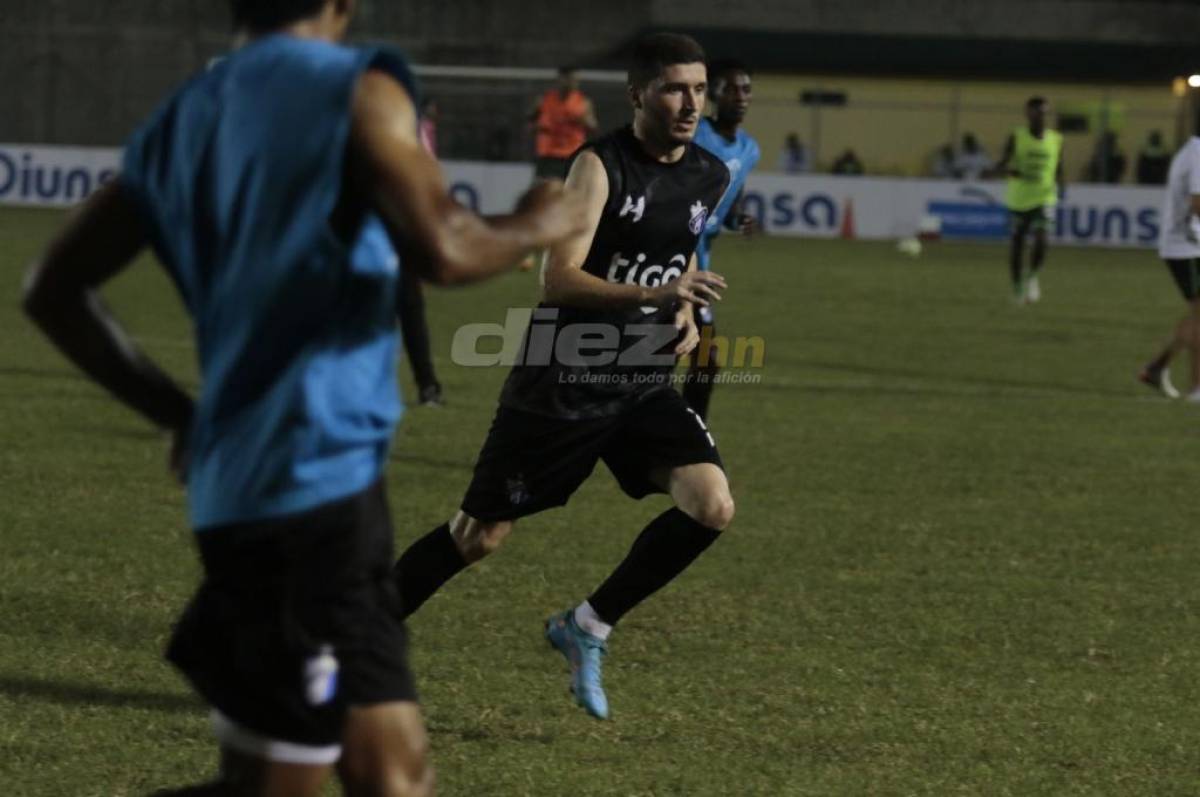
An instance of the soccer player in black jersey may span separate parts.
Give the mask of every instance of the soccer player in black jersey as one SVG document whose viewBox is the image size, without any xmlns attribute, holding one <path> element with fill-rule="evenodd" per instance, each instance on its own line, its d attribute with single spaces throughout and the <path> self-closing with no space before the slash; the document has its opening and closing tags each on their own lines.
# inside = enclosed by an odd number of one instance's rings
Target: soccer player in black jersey
<svg viewBox="0 0 1200 797">
<path fill-rule="evenodd" d="M 733 519 L 734 505 L 720 457 L 705 424 L 671 386 L 675 360 L 696 347 L 694 308 L 718 300 L 725 283 L 719 275 L 696 270 L 695 248 L 706 221 L 727 188 L 730 173 L 720 159 L 692 143 L 705 102 L 706 74 L 703 49 L 686 35 L 653 34 L 637 42 L 628 78 L 634 123 L 585 146 L 573 159 L 566 186 L 585 195 L 589 224 L 582 234 L 549 250 L 543 302 L 535 312 L 520 361 L 511 371 L 459 513 L 411 546 L 398 560 L 396 571 L 406 614 L 414 611 L 452 575 L 498 548 L 519 518 L 564 504 L 602 459 L 631 498 L 667 492 L 676 505 L 649 523 L 615 571 L 585 601 L 547 620 L 546 638 L 570 661 L 574 697 L 593 717 L 607 718 L 609 705 L 601 685 L 601 660 L 611 628 L 635 606 L 676 577 L 712 543 Z"/>
</svg>

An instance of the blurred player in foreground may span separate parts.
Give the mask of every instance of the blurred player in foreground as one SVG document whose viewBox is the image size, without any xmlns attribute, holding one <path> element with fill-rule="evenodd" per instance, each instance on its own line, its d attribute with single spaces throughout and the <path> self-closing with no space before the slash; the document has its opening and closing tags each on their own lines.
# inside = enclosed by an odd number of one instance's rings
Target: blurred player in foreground
<svg viewBox="0 0 1200 797">
<path fill-rule="evenodd" d="M 598 719 L 610 715 L 601 680 L 601 664 L 613 626 L 628 612 L 680 574 L 718 538 L 734 517 L 733 499 L 714 440 L 671 383 L 677 357 L 692 351 L 698 340 L 693 307 L 716 301 L 725 282 L 718 275 L 695 270 L 695 248 L 708 216 L 726 192 L 730 174 L 720 160 L 692 142 L 704 107 L 707 78 L 703 52 L 694 39 L 659 33 L 638 41 L 628 79 L 634 122 L 588 145 L 575 158 L 566 184 L 586 197 L 588 226 L 581 234 L 550 248 L 542 304 L 535 310 L 521 360 L 513 367 L 457 516 L 411 545 L 396 564 L 405 612 L 410 614 L 454 574 L 500 547 L 518 519 L 565 504 L 601 460 L 632 499 L 667 492 L 675 504 L 643 529 L 623 562 L 584 602 L 547 620 L 546 637 L 570 662 L 572 691 L 578 703 Z M 601 335 L 607 342 L 598 354 L 582 335 Z M 598 525 L 590 518 L 581 531 Z"/>
<path fill-rule="evenodd" d="M 1034 96 L 1027 101 L 1025 111 L 1028 125 L 1016 128 L 1006 142 L 1001 158 L 989 175 L 1007 175 L 1006 203 L 1010 213 L 1011 226 L 1010 271 L 1014 299 L 1017 304 L 1038 302 L 1041 297 L 1039 274 L 1046 258 L 1049 231 L 1054 222 L 1055 210 L 1059 197 L 1065 190 L 1062 166 L 1062 134 L 1045 126 L 1050 109 L 1047 99 Z M 1029 274 L 1024 269 L 1026 239 L 1032 233 Z"/>
<path fill-rule="evenodd" d="M 756 220 L 742 211 L 745 181 L 760 159 L 760 145 L 741 127 L 752 99 L 752 82 L 750 72 L 744 64 L 732 60 L 712 62 L 708 67 L 709 97 L 715 104 L 715 116 L 701 119 L 694 141 L 722 160 L 730 173 L 731 181 L 725 195 L 709 218 L 696 250 L 698 269 L 709 271 L 712 245 L 724 226 L 750 236 L 758 229 Z M 696 324 L 701 338 L 697 348 L 692 354 L 683 390 L 684 399 L 707 422 L 710 399 L 721 363 L 713 340 L 716 334 L 714 308 L 710 306 L 696 306 Z"/>
<path fill-rule="evenodd" d="M 1193 135 L 1171 161 L 1163 205 L 1158 254 L 1165 262 L 1189 309 L 1187 313 L 1177 324 L 1171 340 L 1159 356 L 1145 366 L 1139 376 L 1140 381 L 1158 390 L 1170 398 L 1179 398 L 1179 393 L 1170 380 L 1169 366 L 1175 355 L 1186 350 L 1191 352 L 1191 384 L 1187 397 L 1188 401 L 1200 403 L 1200 136 Z"/>
<path fill-rule="evenodd" d="M 418 144 L 414 84 L 404 58 L 383 50 L 339 46 L 354 9 L 353 0 L 232 0 L 244 45 L 176 90 L 129 140 L 121 176 L 98 191 L 66 225 L 32 269 L 25 288 L 25 309 L 58 347 L 93 379 L 173 436 L 172 466 L 187 483 L 190 517 L 204 568 L 204 580 L 173 634 L 168 655 L 211 706 L 223 765 L 219 781 L 175 793 L 191 795 L 317 795 L 335 763 L 350 795 L 427 795 L 433 778 L 391 573 L 392 531 L 381 474 L 401 407 L 395 384 L 395 305 L 400 263 L 388 237 L 402 243 L 403 264 L 435 283 L 468 283 L 499 273 L 530 251 L 579 232 L 582 206 L 551 183 L 533 189 L 513 215 L 489 222 L 451 201 L 436 163 Z M 194 322 L 203 387 L 196 402 L 142 354 L 101 303 L 97 288 L 125 268 L 149 246 L 170 273 Z"/>
</svg>

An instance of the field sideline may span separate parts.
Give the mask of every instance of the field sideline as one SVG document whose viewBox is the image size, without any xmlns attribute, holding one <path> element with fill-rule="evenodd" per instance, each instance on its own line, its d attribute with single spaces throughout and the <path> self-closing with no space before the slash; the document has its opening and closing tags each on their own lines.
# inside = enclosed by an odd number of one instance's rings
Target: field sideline
<svg viewBox="0 0 1200 797">
<path fill-rule="evenodd" d="M 760 336 L 767 342 L 762 383 L 718 387 L 711 424 L 731 474 L 739 514 L 727 535 L 678 582 L 628 617 L 614 635 L 605 673 L 614 721 L 593 722 L 568 700 L 566 668 L 540 637 L 543 617 L 580 599 L 606 574 L 663 500 L 628 501 L 602 467 L 568 507 L 523 522 L 503 551 L 453 582 L 413 620 L 414 656 L 444 795 L 1195 795 L 1200 771 L 1200 597 L 1196 494 L 1200 408 L 1159 399 L 1132 379 L 1183 309 L 1163 266 L 1149 251 L 1051 250 L 1040 306 L 1012 307 L 1001 247 L 941 244 L 912 261 L 885 244 L 758 239 L 720 241 L 713 261 L 731 284 L 717 317 L 722 334 Z M 21 273 L 61 218 L 56 212 L 0 210 L 0 414 L 0 795 L 124 797 L 198 780 L 216 765 L 205 712 L 160 656 L 167 634 L 199 575 L 178 490 L 167 477 L 165 441 L 142 421 L 84 381 L 16 311 Z M 446 408 L 409 410 L 397 438 L 388 479 L 400 546 L 446 519 L 460 499 L 505 371 L 452 367 L 448 355 L 454 327 L 473 321 L 502 322 L 506 308 L 536 301 L 536 278 L 520 273 L 481 288 L 427 293 Z M 113 283 L 105 296 L 154 357 L 194 389 L 196 378 L 187 322 L 168 279 L 147 260 Z"/>
</svg>

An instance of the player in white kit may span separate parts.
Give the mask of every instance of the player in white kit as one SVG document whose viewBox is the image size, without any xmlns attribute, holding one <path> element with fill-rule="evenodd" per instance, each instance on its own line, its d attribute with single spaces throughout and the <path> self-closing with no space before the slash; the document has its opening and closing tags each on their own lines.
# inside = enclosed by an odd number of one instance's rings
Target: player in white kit
<svg viewBox="0 0 1200 797">
<path fill-rule="evenodd" d="M 1169 366 L 1175 355 L 1187 349 L 1191 356 L 1190 385 L 1186 400 L 1200 403 L 1200 136 L 1194 134 L 1171 160 L 1162 212 L 1159 250 L 1184 298 L 1189 304 L 1188 312 L 1177 324 L 1171 339 L 1159 356 L 1145 366 L 1139 375 L 1140 381 L 1158 390 L 1170 398 L 1178 398 L 1180 394 L 1170 381 Z"/>
</svg>

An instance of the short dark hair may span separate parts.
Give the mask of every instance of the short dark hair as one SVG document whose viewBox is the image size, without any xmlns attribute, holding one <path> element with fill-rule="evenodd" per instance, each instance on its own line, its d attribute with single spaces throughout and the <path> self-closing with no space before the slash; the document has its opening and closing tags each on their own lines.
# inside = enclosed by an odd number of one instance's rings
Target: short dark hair
<svg viewBox="0 0 1200 797">
<path fill-rule="evenodd" d="M 256 30 L 271 30 L 317 14 L 325 4 L 327 0 L 230 0 L 235 25 L 247 27 Z"/>
<path fill-rule="evenodd" d="M 737 73 L 752 74 L 752 70 L 743 62 L 739 60 L 730 58 L 723 58 L 721 59 L 714 59 L 708 62 L 707 69 L 708 77 L 710 82 L 714 82 L 718 78 L 725 77 Z"/>
<path fill-rule="evenodd" d="M 1031 109 L 1035 107 L 1045 105 L 1048 101 L 1043 97 L 1039 95 L 1031 97 L 1026 104 L 1026 109 Z"/>
<path fill-rule="evenodd" d="M 708 62 L 707 66 L 708 88 L 708 96 L 715 101 L 718 97 L 717 90 L 719 81 L 728 78 L 732 75 L 742 73 L 750 75 L 751 71 L 742 61 L 726 58 L 724 59 L 714 59 Z"/>
<path fill-rule="evenodd" d="M 704 63 L 706 59 L 702 47 L 692 38 L 683 34 L 663 33 L 654 33 L 642 37 L 634 44 L 632 60 L 628 72 L 628 84 L 636 88 L 642 88 L 661 74 L 665 67 L 677 64 Z"/>
</svg>

